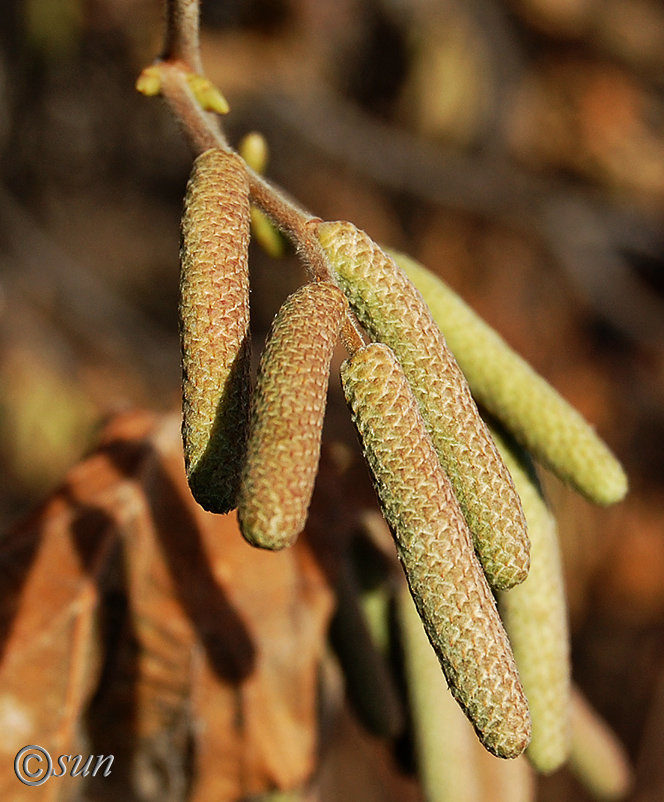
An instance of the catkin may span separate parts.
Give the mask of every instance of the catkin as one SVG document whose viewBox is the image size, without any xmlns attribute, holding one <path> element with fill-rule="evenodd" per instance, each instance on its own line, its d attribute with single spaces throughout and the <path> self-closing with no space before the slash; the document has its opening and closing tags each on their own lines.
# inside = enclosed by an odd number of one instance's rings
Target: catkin
<svg viewBox="0 0 664 802">
<path fill-rule="evenodd" d="M 360 720 L 370 732 L 381 737 L 394 738 L 403 731 L 405 719 L 403 707 L 398 689 L 384 654 L 374 639 L 362 606 L 357 578 L 351 564 L 347 562 L 341 569 L 336 588 L 337 606 L 330 627 L 330 639 L 343 670 L 347 694 Z"/>
<path fill-rule="evenodd" d="M 615 735 L 606 723 L 590 705 L 577 688 L 574 687 L 572 701 L 572 746 L 569 763 L 570 769 L 595 798 L 609 802 L 615 802 L 626 797 L 633 782 L 632 770 L 625 751 Z"/>
<path fill-rule="evenodd" d="M 555 522 L 543 499 L 533 476 L 504 439 L 494 432 L 494 438 L 509 469 L 521 498 L 531 541 L 531 565 L 528 578 L 516 588 L 499 594 L 499 607 L 512 647 L 530 710 L 532 723 L 532 736 L 526 755 L 540 773 L 549 773 L 557 769 L 567 760 L 571 739 L 570 660 L 566 602 L 561 558 Z"/>
<path fill-rule="evenodd" d="M 486 427 L 481 419 L 466 382 L 421 296 L 403 271 L 364 233 L 349 223 L 313 221 L 314 230 L 326 253 L 340 285 L 361 322 L 373 338 L 390 346 L 398 358 L 411 385 L 439 458 L 450 479 L 474 538 L 474 543 L 490 584 L 505 590 L 523 581 L 528 571 L 529 561 L 526 525 L 516 491 Z"/>
<path fill-rule="evenodd" d="M 497 759 L 484 750 L 477 748 L 477 761 L 479 774 L 481 778 L 482 796 L 482 802 L 537 802 L 537 783 L 535 771 L 524 755 L 519 756 L 516 760 L 506 761 Z"/>
<path fill-rule="evenodd" d="M 436 322 L 441 329 L 465 376 L 476 399 L 508 428 L 535 458 L 592 501 L 605 505 L 620 501 L 627 492 L 627 479 L 620 464 L 587 422 L 484 321 L 440 279 L 414 260 L 401 254 L 391 254 L 424 297 Z"/>
<path fill-rule="evenodd" d="M 512 654 L 492 595 L 474 551 L 470 533 L 447 476 L 442 469 L 408 381 L 392 350 L 381 343 L 372 343 L 361 348 L 342 365 L 341 374 L 345 395 L 371 471 L 383 513 L 394 535 L 399 556 L 428 635 L 439 658 L 453 694 L 466 713 L 486 748 L 500 757 L 514 757 L 526 748 L 530 735 L 530 717 Z"/>
<path fill-rule="evenodd" d="M 180 327 L 183 373 L 183 422 L 182 429 L 187 477 L 194 497 L 206 509 L 219 514 L 235 508 L 241 467 L 245 449 L 250 389 L 249 295 L 247 253 L 249 238 L 249 215 L 248 184 L 244 164 L 238 156 L 214 148 L 196 158 L 187 188 L 181 227 Z"/>
<path fill-rule="evenodd" d="M 404 664 L 419 777 L 426 802 L 482 802 L 482 792 L 475 748 L 482 751 L 470 725 L 451 695 L 435 653 L 426 635 L 420 618 L 407 588 L 402 588 L 397 597 L 397 617 L 404 656 Z"/>
<path fill-rule="evenodd" d="M 250 433 L 242 478 L 238 514 L 242 534 L 253 545 L 270 549 L 281 549 L 291 544 L 304 527 L 313 490 L 320 454 L 320 444 L 331 358 L 347 308 L 345 297 L 335 285 L 326 282 L 304 285 L 286 300 L 277 314 L 262 354 L 252 405 Z"/>
</svg>

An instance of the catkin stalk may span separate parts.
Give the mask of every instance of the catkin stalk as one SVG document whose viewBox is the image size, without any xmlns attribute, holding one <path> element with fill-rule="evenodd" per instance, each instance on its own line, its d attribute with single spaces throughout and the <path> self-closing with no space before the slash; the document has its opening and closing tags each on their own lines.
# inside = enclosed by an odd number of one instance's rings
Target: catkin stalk
<svg viewBox="0 0 664 802">
<path fill-rule="evenodd" d="M 187 476 L 194 498 L 206 509 L 219 514 L 235 508 L 241 467 L 245 448 L 250 389 L 249 291 L 247 257 L 250 219 L 247 176 L 242 160 L 234 154 L 215 149 L 204 152 L 196 159 L 187 188 L 181 227 L 180 327 L 183 373 L 183 419 L 182 432 Z"/>
<path fill-rule="evenodd" d="M 568 758 L 571 739 L 571 701 L 569 640 L 563 571 L 555 521 L 547 507 L 533 476 L 504 439 L 494 431 L 494 438 L 513 478 L 523 504 L 531 542 L 531 565 L 529 575 L 523 583 L 509 591 L 499 593 L 499 607 L 512 647 L 531 713 L 532 735 L 526 756 L 540 773 L 549 773 L 559 768 Z"/>
<path fill-rule="evenodd" d="M 321 282 L 304 285 L 286 300 L 276 316 L 262 355 L 252 405 L 250 433 L 242 479 L 238 515 L 242 535 L 253 545 L 270 549 L 280 549 L 292 544 L 304 527 L 317 472 L 331 358 L 347 308 L 347 303 L 341 291 L 331 283 Z"/>
<path fill-rule="evenodd" d="M 592 501 L 606 505 L 622 500 L 627 491 L 627 479 L 620 464 L 587 422 L 484 321 L 440 279 L 424 267 L 405 255 L 393 253 L 393 257 L 422 294 L 466 377 L 475 398 L 513 433 L 517 440 L 529 450 L 535 458 Z"/>
<path fill-rule="evenodd" d="M 372 343 L 359 349 L 342 367 L 341 374 L 345 395 L 371 471 L 383 513 L 394 535 L 398 553 L 419 611 L 453 694 L 466 713 L 486 748 L 500 757 L 515 757 L 526 748 L 530 735 L 530 717 L 512 654 L 492 595 L 474 551 L 471 536 L 447 476 L 442 469 L 407 378 L 392 351 L 384 344 Z"/>
<path fill-rule="evenodd" d="M 388 345 L 398 357 L 416 398 L 441 463 L 448 475 L 472 533 L 477 551 L 489 581 L 496 588 L 506 589 L 526 579 L 529 563 L 526 525 L 514 486 L 472 398 L 466 382 L 421 296 L 403 271 L 364 233 L 349 223 L 312 221 L 315 232 L 325 251 L 338 281 L 360 321 L 374 339 Z"/>
</svg>

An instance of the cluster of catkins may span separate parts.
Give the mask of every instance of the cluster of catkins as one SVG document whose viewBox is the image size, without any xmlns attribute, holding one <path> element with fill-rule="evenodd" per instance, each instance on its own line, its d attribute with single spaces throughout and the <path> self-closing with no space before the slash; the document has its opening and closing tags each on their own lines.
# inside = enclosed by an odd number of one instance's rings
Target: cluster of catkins
<svg viewBox="0 0 664 802">
<path fill-rule="evenodd" d="M 330 280 L 311 281 L 288 298 L 277 313 L 262 356 L 255 388 L 250 387 L 249 287 L 247 257 L 251 221 L 246 162 L 233 152 L 213 148 L 196 158 L 187 191 L 182 224 L 181 322 L 184 386 L 183 438 L 188 479 L 195 498 L 207 509 L 222 514 L 236 508 L 242 534 L 254 546 L 277 550 L 292 544 L 304 527 L 316 477 L 331 358 L 345 322 L 358 320 L 370 342 L 354 347 L 340 369 L 344 393 L 417 609 L 453 694 L 487 749 L 499 757 L 515 757 L 526 749 L 536 768 L 549 772 L 568 759 L 571 703 L 565 604 L 555 524 L 515 443 L 589 498 L 603 505 L 620 500 L 628 488 L 622 468 L 586 422 L 437 277 L 405 256 L 386 252 L 350 223 L 310 219 L 305 228 L 323 252 Z M 491 432 L 478 411 L 475 398 L 509 436 Z"/>
</svg>

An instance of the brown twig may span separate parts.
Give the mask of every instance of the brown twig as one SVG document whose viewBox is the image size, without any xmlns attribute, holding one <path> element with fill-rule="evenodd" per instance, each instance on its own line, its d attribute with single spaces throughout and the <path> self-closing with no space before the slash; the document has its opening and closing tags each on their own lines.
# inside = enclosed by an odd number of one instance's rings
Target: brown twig
<svg viewBox="0 0 664 802">
<path fill-rule="evenodd" d="M 164 52 L 162 57 L 165 62 L 181 61 L 186 64 L 191 72 L 202 73 L 202 64 L 200 54 L 199 31 L 199 0 L 167 0 L 166 13 L 166 31 Z"/>
<path fill-rule="evenodd" d="M 198 30 L 199 18 L 199 0 L 167 0 L 166 39 L 163 58 L 157 65 L 161 81 L 161 92 L 181 126 L 193 152 L 198 155 L 212 148 L 220 148 L 227 151 L 232 150 L 221 128 L 211 123 L 211 116 L 201 108 L 186 78 L 193 71 L 202 75 Z M 303 259 L 309 278 L 315 281 L 335 281 L 335 277 L 321 246 L 308 224 L 316 218 L 247 166 L 250 200 L 265 212 L 278 228 L 287 234 Z M 352 354 L 365 343 L 360 328 L 352 313 L 348 312 L 342 329 L 341 338 L 347 350 Z"/>
<path fill-rule="evenodd" d="M 220 148 L 228 151 L 230 148 L 220 127 L 213 125 L 211 115 L 204 111 L 196 99 L 187 81 L 188 68 L 185 62 L 179 61 L 163 61 L 158 66 L 161 79 L 161 93 L 168 103 L 173 114 L 180 123 L 186 138 L 193 152 L 197 155 L 212 148 Z M 177 0 L 169 2 L 169 8 L 173 5 L 177 5 Z M 182 0 L 186 4 L 190 0 Z"/>
</svg>

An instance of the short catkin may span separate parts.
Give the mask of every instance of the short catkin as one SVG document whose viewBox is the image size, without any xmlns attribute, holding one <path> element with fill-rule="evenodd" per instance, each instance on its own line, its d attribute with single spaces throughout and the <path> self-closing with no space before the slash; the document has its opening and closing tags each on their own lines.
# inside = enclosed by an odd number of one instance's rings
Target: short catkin
<svg viewBox="0 0 664 802">
<path fill-rule="evenodd" d="M 540 773 L 549 773 L 559 768 L 568 758 L 571 740 L 571 700 L 569 640 L 563 571 L 555 521 L 528 466 L 505 438 L 494 432 L 494 438 L 509 469 L 521 498 L 528 525 L 531 544 L 531 565 L 528 578 L 515 589 L 498 594 L 499 608 L 511 643 L 530 710 L 532 723 L 532 737 L 527 752 L 529 760 Z"/>
<path fill-rule="evenodd" d="M 208 511 L 226 513 L 235 507 L 246 440 L 250 391 L 249 285 L 247 258 L 250 219 L 247 176 L 243 162 L 237 155 L 214 148 L 203 153 L 195 161 L 187 188 L 181 227 L 180 328 L 183 374 L 183 422 L 182 429 L 187 477 L 194 497 Z"/>
<path fill-rule="evenodd" d="M 476 399 L 508 428 L 535 458 L 592 501 L 605 505 L 620 501 L 627 492 L 627 479 L 620 464 L 588 423 L 485 322 L 455 293 L 440 279 L 420 264 L 405 255 L 392 253 L 394 258 L 423 296 L 465 376 Z"/>
<path fill-rule="evenodd" d="M 292 544 L 304 527 L 317 473 L 331 359 L 347 309 L 347 302 L 342 292 L 330 282 L 315 282 L 303 286 L 286 300 L 276 316 L 262 355 L 252 405 L 250 432 L 242 478 L 238 514 L 242 534 L 253 545 L 270 549 L 280 549 Z"/>
<path fill-rule="evenodd" d="M 466 382 L 421 296 L 403 271 L 364 233 L 350 223 L 312 221 L 312 226 L 353 309 L 374 340 L 387 344 L 397 356 L 409 381 L 441 462 L 450 479 L 473 536 L 476 549 L 491 585 L 500 589 L 512 587 L 525 579 L 529 565 L 529 546 L 526 525 L 519 499 L 510 477 L 472 398 Z"/>
<path fill-rule="evenodd" d="M 425 628 L 440 661 L 452 691 L 488 750 L 501 757 L 515 757 L 526 748 L 530 735 L 530 717 L 513 656 L 492 595 L 474 551 L 471 536 L 449 480 L 442 469 L 407 378 L 391 349 L 384 344 L 372 343 L 361 348 L 342 365 L 341 374 L 345 395 L 372 475 L 383 513 L 394 535 L 398 553 Z"/>
</svg>

